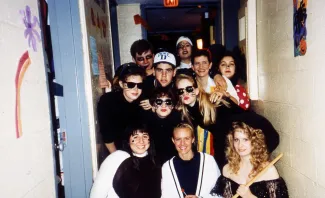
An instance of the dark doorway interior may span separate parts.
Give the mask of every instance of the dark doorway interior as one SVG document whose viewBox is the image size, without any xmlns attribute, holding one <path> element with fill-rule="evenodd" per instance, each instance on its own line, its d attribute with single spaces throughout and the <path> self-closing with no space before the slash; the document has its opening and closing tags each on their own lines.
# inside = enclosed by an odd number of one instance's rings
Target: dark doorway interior
<svg viewBox="0 0 325 198">
<path fill-rule="evenodd" d="M 173 53 L 176 53 L 176 41 L 181 36 L 188 36 L 196 47 L 196 39 L 203 39 L 204 46 L 202 47 L 206 48 L 214 43 L 220 43 L 220 2 L 217 0 L 216 1 L 203 4 L 195 3 L 184 5 L 174 8 L 165 8 L 161 6 L 146 6 L 143 8 L 149 28 L 147 31 L 147 38 L 156 48 L 164 48 Z"/>
</svg>

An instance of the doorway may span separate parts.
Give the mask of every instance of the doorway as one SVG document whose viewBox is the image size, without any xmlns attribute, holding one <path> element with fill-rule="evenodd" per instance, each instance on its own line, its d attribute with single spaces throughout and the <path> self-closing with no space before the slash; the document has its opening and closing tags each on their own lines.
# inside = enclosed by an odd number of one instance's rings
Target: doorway
<svg viewBox="0 0 325 198">
<path fill-rule="evenodd" d="M 221 37 L 220 26 L 221 14 L 220 1 L 214 1 L 216 2 L 211 1 L 208 3 L 184 4 L 174 8 L 166 8 L 162 6 L 158 6 L 148 5 L 142 6 L 142 13 L 145 15 L 149 28 L 146 29 L 147 33 L 147 39 L 157 48 L 162 48 L 168 51 L 176 54 L 176 41 L 181 36 L 189 37 L 196 48 L 196 39 L 203 39 L 203 48 L 208 48 L 211 44 L 220 43 Z"/>
</svg>

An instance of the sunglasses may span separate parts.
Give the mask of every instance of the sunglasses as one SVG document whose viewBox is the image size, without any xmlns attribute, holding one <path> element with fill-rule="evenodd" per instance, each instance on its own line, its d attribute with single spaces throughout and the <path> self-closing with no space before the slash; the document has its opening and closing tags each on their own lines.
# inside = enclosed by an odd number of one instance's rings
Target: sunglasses
<svg viewBox="0 0 325 198">
<path fill-rule="evenodd" d="M 194 87 L 192 86 L 187 86 L 187 87 L 179 89 L 177 89 L 177 94 L 179 95 L 183 95 L 184 94 L 184 90 L 188 93 L 192 93 L 194 91 Z"/>
<path fill-rule="evenodd" d="M 148 60 L 152 59 L 153 57 L 153 55 L 148 55 L 145 57 L 137 57 L 136 60 L 140 62 L 144 61 L 145 59 Z"/>
<path fill-rule="evenodd" d="M 143 89 L 143 83 L 139 83 L 129 82 L 125 82 L 127 86 L 127 88 L 132 89 L 133 89 L 136 85 L 138 89 Z"/>
<path fill-rule="evenodd" d="M 159 106 L 160 106 L 164 103 L 168 106 L 174 105 L 173 104 L 173 103 L 171 99 L 161 100 L 163 99 L 156 99 L 155 102 L 156 105 Z"/>
</svg>

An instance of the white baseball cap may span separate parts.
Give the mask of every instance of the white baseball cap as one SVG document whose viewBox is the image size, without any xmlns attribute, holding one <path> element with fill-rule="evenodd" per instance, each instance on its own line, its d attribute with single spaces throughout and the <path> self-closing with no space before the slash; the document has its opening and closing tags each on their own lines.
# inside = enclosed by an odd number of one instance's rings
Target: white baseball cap
<svg viewBox="0 0 325 198">
<path fill-rule="evenodd" d="M 170 64 L 174 67 L 176 67 L 176 61 L 175 56 L 171 53 L 164 51 L 162 52 L 160 52 L 155 55 L 154 60 L 154 66 L 155 66 L 159 63 L 166 63 Z"/>
<path fill-rule="evenodd" d="M 176 47 L 177 47 L 179 43 L 183 41 L 188 41 L 186 42 L 190 43 L 191 46 L 193 46 L 192 42 L 191 41 L 188 37 L 182 36 L 180 37 L 179 37 L 176 43 Z"/>
</svg>

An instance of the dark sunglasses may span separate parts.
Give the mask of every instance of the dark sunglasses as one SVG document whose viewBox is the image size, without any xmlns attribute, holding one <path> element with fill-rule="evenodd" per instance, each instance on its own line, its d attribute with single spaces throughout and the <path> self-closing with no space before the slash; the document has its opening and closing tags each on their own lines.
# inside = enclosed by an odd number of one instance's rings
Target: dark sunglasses
<svg viewBox="0 0 325 198">
<path fill-rule="evenodd" d="M 148 55 L 145 57 L 137 57 L 136 60 L 140 62 L 144 61 L 145 59 L 148 60 L 152 59 L 153 57 L 153 55 Z"/>
<path fill-rule="evenodd" d="M 171 99 L 161 100 L 163 99 L 156 99 L 155 102 L 156 105 L 160 106 L 164 103 L 168 106 L 173 105 L 173 103 Z"/>
<path fill-rule="evenodd" d="M 138 89 L 143 89 L 143 83 L 139 83 L 129 82 L 125 82 L 127 86 L 127 88 L 131 89 L 135 87 L 136 85 Z"/>
<path fill-rule="evenodd" d="M 177 94 L 179 95 L 183 95 L 184 93 L 184 88 L 187 93 L 192 93 L 194 91 L 194 87 L 192 86 L 187 86 L 187 87 L 179 89 L 177 89 Z"/>
</svg>

